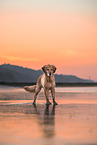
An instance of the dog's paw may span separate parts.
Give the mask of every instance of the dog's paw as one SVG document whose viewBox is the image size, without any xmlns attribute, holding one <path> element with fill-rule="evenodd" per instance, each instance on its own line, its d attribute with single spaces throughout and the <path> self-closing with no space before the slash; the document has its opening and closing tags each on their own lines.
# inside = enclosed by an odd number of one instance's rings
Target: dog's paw
<svg viewBox="0 0 97 145">
<path fill-rule="evenodd" d="M 58 105 L 58 103 L 54 101 L 53 103 L 54 105 Z"/>
<path fill-rule="evenodd" d="M 51 102 L 47 102 L 46 105 L 51 105 Z"/>
<path fill-rule="evenodd" d="M 35 102 L 31 103 L 36 106 L 36 103 Z"/>
</svg>

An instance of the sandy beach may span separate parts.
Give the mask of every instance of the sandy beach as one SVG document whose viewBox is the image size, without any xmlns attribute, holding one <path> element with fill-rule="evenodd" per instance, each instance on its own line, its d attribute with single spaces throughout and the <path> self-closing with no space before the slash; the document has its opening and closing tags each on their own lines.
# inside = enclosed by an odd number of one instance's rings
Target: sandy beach
<svg viewBox="0 0 97 145">
<path fill-rule="evenodd" d="M 34 145 L 97 145 L 97 89 L 96 87 L 78 88 L 56 88 L 56 101 L 57 101 L 59 105 L 57 106 L 53 106 L 53 104 L 48 107 L 45 104 L 45 100 L 44 96 L 43 91 L 39 94 L 39 96 L 37 100 L 37 105 L 35 106 L 32 105 L 33 95 L 26 92 L 22 89 L 21 88 L 7 87 L 2 87 L 4 86 L 0 87 L 0 145 L 27 145 L 25 144 Z M 50 95 L 50 99 L 52 103 L 52 99 Z"/>
</svg>

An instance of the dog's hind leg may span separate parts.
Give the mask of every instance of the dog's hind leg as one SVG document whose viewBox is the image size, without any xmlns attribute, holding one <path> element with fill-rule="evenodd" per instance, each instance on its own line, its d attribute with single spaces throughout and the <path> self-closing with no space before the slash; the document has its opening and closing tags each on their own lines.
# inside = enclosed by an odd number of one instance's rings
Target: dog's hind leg
<svg viewBox="0 0 97 145">
<path fill-rule="evenodd" d="M 36 103 L 37 96 L 41 89 L 41 87 L 37 85 L 36 86 L 34 97 L 33 105 L 37 104 Z"/>
</svg>

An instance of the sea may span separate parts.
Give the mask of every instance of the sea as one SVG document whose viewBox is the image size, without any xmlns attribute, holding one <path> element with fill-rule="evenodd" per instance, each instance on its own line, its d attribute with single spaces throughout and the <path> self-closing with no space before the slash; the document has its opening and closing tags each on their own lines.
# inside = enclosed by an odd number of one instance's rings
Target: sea
<svg viewBox="0 0 97 145">
<path fill-rule="evenodd" d="M 6 86 L 1 85 L 0 88 L 0 145 L 97 145 L 97 87 L 57 87 L 55 88 L 56 92 L 56 101 L 59 105 L 54 106 L 52 100 L 51 94 L 49 94 L 49 100 L 50 100 L 52 104 L 48 106 L 45 105 L 46 102 L 43 90 L 42 89 L 37 98 L 37 101 L 35 107 L 32 103 L 34 98 L 34 94 L 26 92 L 23 88 Z"/>
</svg>

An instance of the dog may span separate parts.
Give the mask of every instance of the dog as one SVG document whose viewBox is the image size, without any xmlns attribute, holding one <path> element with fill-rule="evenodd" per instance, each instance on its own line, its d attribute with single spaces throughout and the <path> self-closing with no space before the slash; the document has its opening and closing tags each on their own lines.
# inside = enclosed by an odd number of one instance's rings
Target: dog
<svg viewBox="0 0 97 145">
<path fill-rule="evenodd" d="M 52 99 L 53 99 L 53 103 L 54 105 L 58 105 L 55 100 L 55 81 L 54 74 L 56 70 L 56 67 L 53 65 L 48 65 L 50 64 L 43 66 L 42 69 L 44 73 L 44 74 L 39 77 L 36 85 L 32 86 L 25 86 L 24 89 L 29 92 L 32 93 L 34 93 L 34 98 L 33 105 L 36 105 L 36 100 L 37 96 L 41 89 L 42 87 L 44 90 L 44 92 L 46 100 L 46 105 L 50 105 L 51 103 L 49 100 L 48 96 L 49 94 L 49 90 L 51 91 Z"/>
</svg>

